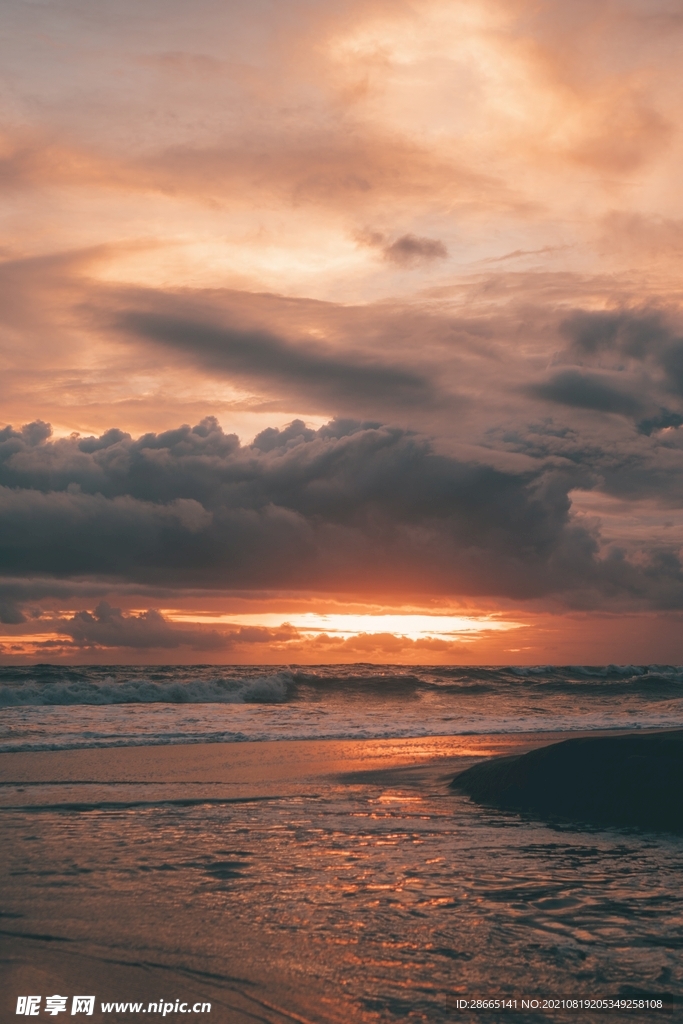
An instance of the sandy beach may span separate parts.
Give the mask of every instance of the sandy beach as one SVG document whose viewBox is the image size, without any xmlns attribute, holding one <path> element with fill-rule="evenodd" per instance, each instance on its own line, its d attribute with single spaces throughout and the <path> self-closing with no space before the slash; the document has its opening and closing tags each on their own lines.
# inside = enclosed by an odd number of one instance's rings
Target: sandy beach
<svg viewBox="0 0 683 1024">
<path fill-rule="evenodd" d="M 521 753 L 549 740 L 532 734 L 516 736 L 428 737 L 421 739 L 342 741 L 334 740 L 187 744 L 0 754 L 0 807 L 5 811 L 32 811 L 37 831 L 46 813 L 98 818 L 159 807 L 200 808 L 302 797 L 313 798 L 340 775 L 348 785 L 368 775 L 388 792 L 434 787 L 442 791 L 456 767 L 464 767 L 478 759 Z M 311 1000 L 309 978 L 304 992 L 270 967 L 266 973 L 254 969 L 264 939 L 259 934 L 241 934 L 234 924 L 221 937 L 224 961 L 230 964 L 228 976 L 210 977 L 212 973 L 178 964 L 156 964 L 121 954 L 116 961 L 101 940 L 106 931 L 100 904 L 93 906 L 87 943 L 75 937 L 65 921 L 46 924 L 39 904 L 32 906 L 29 925 L 23 915 L 4 917 L 0 941 L 7 979 L 5 1013 L 14 1013 L 15 992 L 95 989 L 114 998 L 148 1001 L 158 991 L 168 991 L 170 971 L 176 988 L 194 1000 L 196 994 L 213 1002 L 212 1020 L 239 1021 L 296 1019 L 317 1020 L 344 1019 L 334 1001 L 329 1007 L 321 991 Z M 135 898 L 160 897 L 158 880 L 150 877 Z M 28 893 L 13 890 L 19 905 Z M 119 919 L 121 908 L 111 909 L 112 919 Z M 251 946 L 250 957 L 244 957 L 244 946 Z M 14 837 L 7 832 L 6 848 Z"/>
<path fill-rule="evenodd" d="M 235 1024 L 257 1021 L 363 1022 L 382 1019 L 380 1005 L 371 1002 L 382 983 L 372 976 L 351 985 L 348 977 L 360 971 L 356 953 L 376 924 L 378 943 L 404 949 L 408 938 L 391 938 L 400 918 L 416 913 L 438 931 L 439 908 L 462 886 L 461 873 L 486 862 L 485 843 L 507 826 L 516 841 L 521 833 L 512 815 L 492 817 L 447 788 L 452 775 L 486 758 L 519 754 L 564 738 L 560 733 L 363 741 L 309 741 L 133 747 L 2 754 L 0 795 L 7 857 L 0 936 L 3 963 L 5 1015 L 13 1014 L 19 994 L 96 994 L 95 1020 L 146 1020 L 128 1008 L 101 1013 L 101 1002 L 151 1004 L 156 1001 L 212 1002 L 209 1020 Z M 436 843 L 463 863 L 440 896 L 410 908 L 416 888 L 432 889 L 423 843 Z M 482 966 L 474 970 L 466 946 L 439 955 L 449 969 L 453 992 L 482 986 Z M 400 858 L 402 881 L 386 861 L 387 851 Z M 363 914 L 347 912 L 362 888 Z M 352 885 L 343 878 L 365 864 Z M 525 826 L 538 838 L 545 826 Z M 465 891 L 459 905 L 469 908 Z"/>
<path fill-rule="evenodd" d="M 77 786 L 186 786 L 190 785 L 231 787 L 223 795 L 250 795 L 285 792 L 293 785 L 312 782 L 325 776 L 358 771 L 375 771 L 438 762 L 447 770 L 449 759 L 501 756 L 513 750 L 519 752 L 563 738 L 561 733 L 511 735 L 426 737 L 405 739 L 276 741 L 231 743 L 205 743 L 0 753 L 0 780 L 3 786 L 3 806 L 13 799 L 14 787 L 44 785 L 75 787 L 55 792 L 54 803 L 64 803 L 64 792 L 75 793 Z M 209 789 L 197 793 L 198 798 L 210 798 L 216 794 Z M 33 802 L 30 792 L 23 790 L 21 804 Z"/>
<path fill-rule="evenodd" d="M 0 754 L 0 806 L 6 814 L 33 812 L 37 826 L 47 814 L 101 821 L 154 808 L 198 808 L 294 798 L 313 798 L 341 774 L 352 784 L 353 776 L 371 772 L 384 788 L 444 787 L 454 768 L 481 758 L 530 749 L 546 739 L 530 735 L 511 737 L 429 737 L 424 739 L 349 741 L 297 741 L 133 747 L 6 753 Z M 338 993 L 312 992 L 313 979 L 307 978 L 305 989 L 296 985 L 289 970 L 277 970 L 268 958 L 268 937 L 239 927 L 233 920 L 221 934 L 220 971 L 202 969 L 201 959 L 191 965 L 174 955 L 162 964 L 139 958 L 121 948 L 113 957 L 107 941 L 114 921 L 118 927 L 126 912 L 126 898 L 114 893 L 94 907 L 85 942 L 63 918 L 53 921 L 49 902 L 42 905 L 21 875 L 9 892 L 14 909 L 2 919 L 0 939 L 6 979 L 4 1013 L 14 1013 L 17 994 L 24 992 L 95 991 L 104 998 L 149 1002 L 159 992 L 179 991 L 190 1002 L 208 999 L 212 1004 L 211 1020 L 230 1022 L 295 1020 L 332 1021 L 348 1019 Z M 5 845 L 20 862 L 22 850 L 12 847 L 17 838 L 6 826 Z M 135 901 L 160 898 L 146 887 L 134 894 Z M 114 1014 L 107 1020 L 131 1020 L 130 1013 Z M 50 862 L 36 866 L 49 872 Z"/>
</svg>

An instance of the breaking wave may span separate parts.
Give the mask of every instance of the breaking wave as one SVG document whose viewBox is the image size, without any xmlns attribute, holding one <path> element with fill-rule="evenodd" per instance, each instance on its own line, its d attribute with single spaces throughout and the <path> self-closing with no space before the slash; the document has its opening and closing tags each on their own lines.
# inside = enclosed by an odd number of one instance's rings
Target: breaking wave
<svg viewBox="0 0 683 1024">
<path fill-rule="evenodd" d="M 478 734 L 534 733 L 667 728 L 683 728 L 683 668 L 674 666 L 532 667 L 477 668 L 356 664 L 348 666 L 96 666 L 76 667 L 43 665 L 0 668 L 0 750 L 43 750 L 85 747 L 316 739 L 380 739 Z"/>
<path fill-rule="evenodd" d="M 0 669 L 0 707 L 35 706 L 146 704 L 160 703 L 171 704 L 278 704 L 286 701 L 293 687 L 292 674 L 285 671 L 252 675 L 227 675 L 203 672 L 199 674 L 180 668 L 153 670 L 134 670 L 118 668 L 65 668 L 54 666 L 37 666 L 32 669 Z"/>
<path fill-rule="evenodd" d="M 545 696 L 588 697 L 641 696 L 648 700 L 669 699 L 683 695 L 683 666 L 606 666 L 460 667 L 341 665 L 306 667 L 261 667 L 169 666 L 151 667 L 38 665 L 27 667 L 0 667 L 0 707 L 35 706 L 145 704 L 280 704 L 294 702 L 310 703 L 333 697 L 346 700 L 417 700 L 430 694 L 464 698 L 481 696 L 536 700 Z"/>
</svg>

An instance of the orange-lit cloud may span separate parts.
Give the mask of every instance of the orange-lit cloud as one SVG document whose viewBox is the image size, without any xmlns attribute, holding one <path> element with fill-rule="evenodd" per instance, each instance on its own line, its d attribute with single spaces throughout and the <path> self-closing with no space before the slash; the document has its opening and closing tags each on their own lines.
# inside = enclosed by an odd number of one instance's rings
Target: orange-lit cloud
<svg viewBox="0 0 683 1024">
<path fill-rule="evenodd" d="M 654 661 L 682 608 L 683 368 L 680 48 L 683 20 L 670 1 L 457 0 L 297 2 L 268 10 L 242 3 L 105 3 L 91 11 L 65 0 L 45 5 L 6 0 L 9 28 L 0 129 L 3 246 L 0 270 L 0 597 L 6 659 L 51 649 L 56 657 L 204 657 L 243 660 L 417 659 L 582 660 L 600 654 L 599 632 L 579 616 L 593 614 L 625 652 L 630 641 L 610 615 L 639 616 Z M 490 624 L 450 637 L 432 625 L 417 633 L 380 617 L 428 613 Z M 296 615 L 373 615 L 353 629 L 307 630 Z M 525 624 L 507 634 L 493 623 Z"/>
</svg>

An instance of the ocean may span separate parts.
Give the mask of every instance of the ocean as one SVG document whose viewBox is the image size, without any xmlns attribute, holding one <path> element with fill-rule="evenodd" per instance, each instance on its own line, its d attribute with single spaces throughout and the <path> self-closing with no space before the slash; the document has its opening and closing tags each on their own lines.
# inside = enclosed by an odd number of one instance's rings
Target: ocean
<svg viewBox="0 0 683 1024">
<path fill-rule="evenodd" d="M 653 666 L 463 668 L 386 666 L 356 664 L 307 667 L 162 666 L 158 667 L 62 666 L 0 667 L 0 750 L 39 750 L 122 745 L 296 739 L 356 739 L 628 729 L 674 728 L 683 726 L 683 667 Z"/>
<path fill-rule="evenodd" d="M 580 732 L 683 727 L 683 671 L 680 667 L 448 668 L 356 665 L 312 667 L 42 667 L 0 669 L 2 804 L 1 947 L 5 952 L 7 1006 L 24 991 L 97 992 L 96 1020 L 147 1020 L 147 1005 L 196 997 L 213 1004 L 208 1021 L 232 1024 L 260 1021 L 362 1024 L 403 1022 L 605 1020 L 605 1010 L 579 1008 L 580 1000 L 616 1000 L 607 1020 L 670 1019 L 665 1010 L 638 1007 L 644 998 L 683 997 L 683 839 L 677 836 L 538 820 L 478 806 L 447 787 L 454 773 L 482 757 L 519 751 Z M 104 1000 L 142 1000 L 143 1010 L 102 1011 Z M 473 1010 L 469 1000 L 497 1001 Z"/>
</svg>

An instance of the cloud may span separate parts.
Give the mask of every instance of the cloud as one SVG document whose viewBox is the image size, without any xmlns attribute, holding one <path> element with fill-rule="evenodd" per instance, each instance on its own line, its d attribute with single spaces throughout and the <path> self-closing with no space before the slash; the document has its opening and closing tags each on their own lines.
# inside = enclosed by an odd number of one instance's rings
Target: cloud
<svg viewBox="0 0 683 1024">
<path fill-rule="evenodd" d="M 559 333 L 569 342 L 569 352 L 581 360 L 617 352 L 620 356 L 642 361 L 652 354 L 660 351 L 671 340 L 671 333 L 661 312 L 656 310 L 637 310 L 593 311 L 577 310 L 562 320 L 559 326 Z"/>
<path fill-rule="evenodd" d="M 372 248 L 380 249 L 385 260 L 400 266 L 408 268 L 428 264 L 436 260 L 448 258 L 448 250 L 441 240 L 424 237 L 417 237 L 412 234 L 406 234 L 389 243 L 384 233 L 373 231 L 358 232 L 356 237 L 359 242 Z"/>
<path fill-rule="evenodd" d="M 527 393 L 546 401 L 555 402 L 573 407 L 629 416 L 637 416 L 643 409 L 641 401 L 638 397 L 619 387 L 612 375 L 582 372 L 577 370 L 564 370 L 554 374 L 547 382 L 533 384 L 526 387 Z"/>
<path fill-rule="evenodd" d="M 405 234 L 384 249 L 384 255 L 386 259 L 403 266 L 409 266 L 421 263 L 427 263 L 437 259 L 445 259 L 448 255 L 447 247 L 440 240 L 421 237 L 417 237 L 411 234 Z"/>
<path fill-rule="evenodd" d="M 25 622 L 25 617 L 19 606 L 16 602 L 2 599 L 0 597 L 0 623 L 7 625 L 15 625 Z"/>
<path fill-rule="evenodd" d="M 683 417 L 681 414 L 664 409 L 660 409 L 658 414 L 642 420 L 637 424 L 638 432 L 650 437 L 654 432 L 670 428 L 677 428 L 683 425 Z"/>
<path fill-rule="evenodd" d="M 208 368 L 243 380 L 276 383 L 281 389 L 293 386 L 318 394 L 329 402 L 347 404 L 350 398 L 372 399 L 378 402 L 389 401 L 398 405 L 420 405 L 435 402 L 437 391 L 435 385 L 425 376 L 411 370 L 392 366 L 370 359 L 352 351 L 343 356 L 319 343 L 291 343 L 265 331 L 250 331 L 218 326 L 206 322 L 132 310 L 118 315 L 116 326 L 125 333 L 185 353 Z"/>
<path fill-rule="evenodd" d="M 4 430 L 0 447 L 0 565 L 5 576 L 104 577 L 114 582 L 176 588 L 260 589 L 269 588 L 366 595 L 391 592 L 404 597 L 427 593 L 525 599 L 554 594 L 571 601 L 571 593 L 623 600 L 683 602 L 683 584 L 677 552 L 656 544 L 636 562 L 625 552 L 601 556 L 595 526 L 572 519 L 569 490 L 592 483 L 581 466 L 538 464 L 510 471 L 436 452 L 429 438 L 395 427 L 336 420 L 315 431 L 296 421 L 282 431 L 271 427 L 246 446 L 209 417 L 196 426 L 134 438 L 116 429 L 98 437 L 44 440 L 45 429 Z M 107 615 L 103 620 L 77 619 L 78 628 L 105 631 L 122 625 Z M 133 629 L 162 629 L 158 620 L 130 623 Z"/>
<path fill-rule="evenodd" d="M 179 191 L 205 199 L 217 199 L 232 206 L 240 206 L 246 193 L 262 202 L 268 195 L 298 205 L 315 205 L 337 210 L 374 211 L 402 199 L 407 202 L 444 200 L 463 205 L 475 196 L 488 195 L 492 204 L 504 209 L 519 206 L 519 199 L 501 178 L 469 166 L 454 153 L 442 152 L 402 134 L 366 129 L 360 122 L 352 132 L 345 132 L 338 123 L 331 132 L 310 127 L 289 135 L 270 134 L 266 139 L 244 134 L 239 146 L 229 143 L 204 147 L 194 145 L 172 146 L 127 166 L 124 172 L 135 187 L 143 185 L 173 194 Z M 263 160 L 266 146 L 272 158 Z M 333 123 L 339 116 L 331 112 Z"/>
<path fill-rule="evenodd" d="M 595 312 L 577 311 L 561 323 L 560 332 L 569 342 L 567 356 L 581 362 L 609 364 L 621 369 L 629 362 L 643 367 L 653 378 L 662 377 L 669 390 L 683 396 L 683 335 L 676 325 L 667 321 L 665 314 L 658 310 L 626 310 L 611 312 Z"/>
<path fill-rule="evenodd" d="M 671 340 L 669 344 L 663 349 L 661 356 L 661 365 L 670 380 L 672 387 L 678 394 L 683 395 L 683 338 L 679 337 Z"/>
<path fill-rule="evenodd" d="M 683 323 L 680 307 L 680 34 L 669 0 L 576 0 L 572 4 L 471 0 L 389 4 L 382 0 L 272 4 L 268 18 L 245 3 L 170 4 L 161 19 L 146 5 L 38 5 L 12 0 L 11 42 L 6 55 L 9 113 L 0 142 L 0 186 L 7 205 L 0 268 L 0 396 L 4 420 L 27 426 L 0 432 L 0 608 L 8 633 L 33 626 L 36 604 L 53 616 L 89 615 L 75 623 L 92 638 L 176 629 L 174 624 L 92 611 L 102 599 L 121 609 L 178 607 L 159 595 L 234 591 L 381 595 L 403 600 L 422 594 L 614 608 L 680 606 L 681 581 L 676 529 L 652 524 L 648 506 L 674 521 L 683 500 Z M 579 494 L 605 497 L 584 513 Z"/>
<path fill-rule="evenodd" d="M 96 440 L 71 438 L 33 444 L 17 431 L 4 440 L 0 476 L 1 561 L 6 573 L 102 573 L 125 579 L 198 585 L 253 586 L 381 587 L 388 581 L 443 587 L 452 572 L 451 586 L 457 587 L 465 573 L 476 588 L 515 586 L 494 578 L 510 574 L 495 568 L 500 554 L 516 562 L 519 543 L 541 560 L 558 543 L 569 502 L 545 501 L 535 492 L 533 475 L 517 476 L 435 455 L 428 440 L 400 429 L 334 422 L 311 435 L 299 426 L 257 438 L 254 446 L 242 446 L 210 419 L 198 425 L 134 440 L 116 433 Z"/>
<path fill-rule="evenodd" d="M 369 130 L 360 122 L 348 133 L 339 122 L 339 111 L 330 110 L 327 130 L 305 120 L 294 134 L 280 131 L 273 125 L 264 134 L 245 124 L 239 141 L 217 129 L 218 142 L 207 143 L 200 138 L 169 145 L 163 136 L 140 152 L 112 152 L 87 140 L 56 143 L 50 126 L 4 139 L 4 154 L 0 154 L 0 191 L 11 194 L 49 187 L 92 189 L 105 195 L 152 195 L 190 199 L 209 206 L 233 209 L 273 203 L 327 209 L 335 213 L 355 211 L 361 214 L 392 206 L 396 201 L 465 204 L 485 195 L 497 209 L 516 209 L 521 200 L 501 177 L 469 165 L 454 152 L 442 152 L 400 132 Z"/>
<path fill-rule="evenodd" d="M 75 645 L 82 648 L 101 647 L 111 648 L 162 649 L 173 649 L 183 646 L 188 646 L 195 650 L 213 650 L 226 647 L 226 638 L 215 631 L 173 626 L 157 611 L 152 609 L 136 614 L 125 614 L 118 608 L 111 607 L 106 601 L 101 601 L 93 611 L 80 611 L 69 619 L 58 624 L 59 632 L 71 637 Z"/>
</svg>

